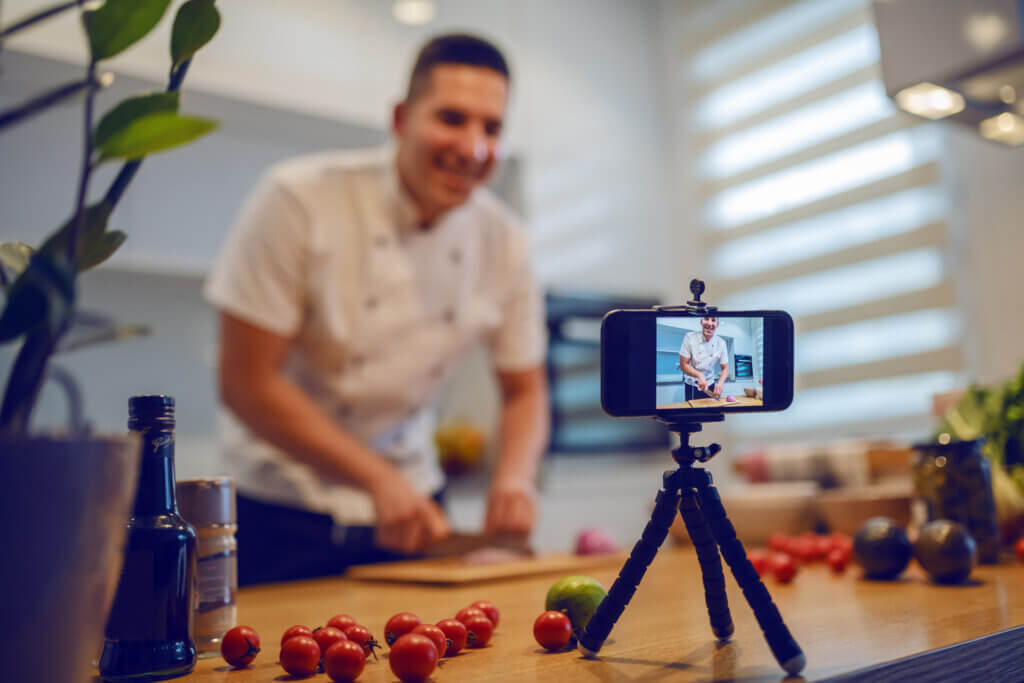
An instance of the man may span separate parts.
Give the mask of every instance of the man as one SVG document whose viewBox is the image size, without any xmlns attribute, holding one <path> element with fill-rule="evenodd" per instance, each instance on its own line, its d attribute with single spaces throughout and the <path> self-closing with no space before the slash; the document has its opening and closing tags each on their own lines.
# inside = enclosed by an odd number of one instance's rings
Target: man
<svg viewBox="0 0 1024 683">
<path fill-rule="evenodd" d="M 720 398 L 728 375 L 728 352 L 726 344 L 722 338 L 715 335 L 718 325 L 718 317 L 703 317 L 701 321 L 702 331 L 685 334 L 680 350 L 680 364 L 685 385 L 685 400 L 691 400 L 711 397 Z"/>
<path fill-rule="evenodd" d="M 547 390 L 542 366 L 546 342 L 541 296 L 528 265 L 526 235 L 508 209 L 482 187 L 495 170 L 510 81 L 507 63 L 495 46 L 469 35 L 446 35 L 430 41 L 419 53 L 404 101 L 394 108 L 394 148 L 363 153 L 326 153 L 284 162 L 272 168 L 246 203 L 208 283 L 206 294 L 222 315 L 219 378 L 222 399 L 232 414 L 225 425 L 226 460 L 238 482 L 239 582 L 245 584 L 337 573 L 349 565 L 416 553 L 450 533 L 438 499 L 444 483 L 433 444 L 434 406 L 442 386 L 475 341 L 483 341 L 491 352 L 502 397 L 498 458 L 488 496 L 485 530 L 497 534 L 529 534 L 537 516 L 535 477 L 548 432 Z"/>
</svg>

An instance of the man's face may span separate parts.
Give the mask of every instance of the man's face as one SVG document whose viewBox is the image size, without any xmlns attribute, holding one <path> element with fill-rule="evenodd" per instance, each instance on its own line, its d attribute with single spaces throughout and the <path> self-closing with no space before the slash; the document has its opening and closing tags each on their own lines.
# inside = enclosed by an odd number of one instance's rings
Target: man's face
<svg viewBox="0 0 1024 683">
<path fill-rule="evenodd" d="M 714 334 L 718 325 L 718 318 L 706 318 L 701 321 L 704 337 L 709 340 Z"/>
<path fill-rule="evenodd" d="M 410 103 L 399 105 L 395 111 L 394 129 L 398 142 L 399 165 L 403 180 L 426 220 L 432 220 L 442 213 L 464 203 L 475 188 L 488 180 L 496 167 L 500 134 L 507 104 L 508 82 L 504 76 L 491 69 L 466 65 L 442 64 L 432 68 L 426 89 Z"/>
</svg>

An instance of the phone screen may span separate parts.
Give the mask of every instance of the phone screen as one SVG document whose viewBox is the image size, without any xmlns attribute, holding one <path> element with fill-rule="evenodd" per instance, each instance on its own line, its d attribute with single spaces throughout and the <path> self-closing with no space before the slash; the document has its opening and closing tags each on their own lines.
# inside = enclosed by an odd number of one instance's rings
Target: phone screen
<svg viewBox="0 0 1024 683">
<path fill-rule="evenodd" d="M 601 406 L 612 416 L 672 415 L 693 410 L 695 415 L 709 413 L 773 411 L 783 410 L 791 403 L 793 394 L 793 320 L 786 312 L 765 310 L 717 311 L 711 316 L 672 310 L 635 310 L 621 309 L 608 313 L 603 320 L 601 334 Z"/>
<path fill-rule="evenodd" d="M 736 407 L 754 408 L 763 406 L 766 374 L 764 366 L 764 317 L 702 317 L 657 316 L 655 320 L 656 388 L 656 410 L 713 409 Z"/>
</svg>

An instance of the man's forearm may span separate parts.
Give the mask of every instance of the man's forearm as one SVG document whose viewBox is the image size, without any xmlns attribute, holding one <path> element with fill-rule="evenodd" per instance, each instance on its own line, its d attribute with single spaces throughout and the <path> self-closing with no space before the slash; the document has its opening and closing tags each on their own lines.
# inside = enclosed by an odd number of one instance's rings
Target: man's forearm
<svg viewBox="0 0 1024 683">
<path fill-rule="evenodd" d="M 728 377 L 728 365 L 724 363 L 721 367 L 721 372 L 719 380 L 719 383 L 724 384 Z"/>
<path fill-rule="evenodd" d="M 702 373 L 694 368 L 689 361 L 681 356 L 680 367 L 684 373 L 695 378 L 700 379 L 704 377 L 703 373 Z"/>
<path fill-rule="evenodd" d="M 499 458 L 495 473 L 495 479 L 507 477 L 532 482 L 536 480 L 539 463 L 549 437 L 550 421 L 546 384 L 541 383 L 503 398 L 499 433 L 500 443 Z"/>
<path fill-rule="evenodd" d="M 250 381 L 234 388 L 223 390 L 225 402 L 253 432 L 299 461 L 307 464 L 337 480 L 351 483 L 369 490 L 380 477 L 389 476 L 390 465 L 357 439 L 334 423 L 299 387 L 285 377 L 276 375 L 262 379 Z"/>
</svg>

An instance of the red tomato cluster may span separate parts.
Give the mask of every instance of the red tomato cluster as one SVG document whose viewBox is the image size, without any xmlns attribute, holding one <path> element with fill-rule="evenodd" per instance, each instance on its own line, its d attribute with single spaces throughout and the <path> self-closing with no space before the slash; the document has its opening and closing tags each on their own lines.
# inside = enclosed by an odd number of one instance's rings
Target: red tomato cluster
<svg viewBox="0 0 1024 683">
<path fill-rule="evenodd" d="M 798 536 L 790 536 L 780 533 L 773 534 L 768 543 L 768 550 L 758 549 L 749 551 L 747 556 L 757 573 L 763 577 L 769 573 L 780 583 L 788 583 L 793 580 L 801 565 L 824 561 L 836 573 L 844 572 L 851 558 L 853 545 L 850 537 L 844 534 L 838 533 L 823 535 L 806 532 Z"/>
<path fill-rule="evenodd" d="M 391 617 L 385 626 L 385 637 L 390 646 L 389 661 L 392 672 L 404 683 L 419 683 L 428 679 L 442 657 L 453 656 L 467 646 L 482 647 L 488 643 L 498 623 L 500 616 L 496 607 L 488 601 L 479 601 L 458 612 L 454 619 L 443 619 L 435 625 L 424 623 L 413 613 L 401 612 Z"/>
<path fill-rule="evenodd" d="M 384 626 L 385 638 L 390 647 L 388 659 L 393 673 L 404 683 L 427 681 L 442 657 L 453 656 L 467 646 L 482 647 L 489 642 L 500 618 L 497 608 L 489 601 L 478 601 L 458 613 L 454 619 L 443 619 L 436 624 L 422 623 L 416 615 L 409 612 L 400 612 L 391 617 Z M 351 683 L 362 674 L 368 655 L 376 658 L 375 649 L 381 647 L 370 631 L 348 615 L 340 614 L 329 619 L 326 625 L 312 630 L 304 625 L 294 625 L 284 631 L 281 638 L 280 664 L 287 673 L 296 678 L 308 677 L 319 671 L 324 672 L 336 683 Z M 260 640 L 256 632 L 248 626 L 237 626 L 229 631 L 222 640 L 221 651 L 225 661 L 233 667 L 246 668 L 260 651 Z"/>
</svg>

